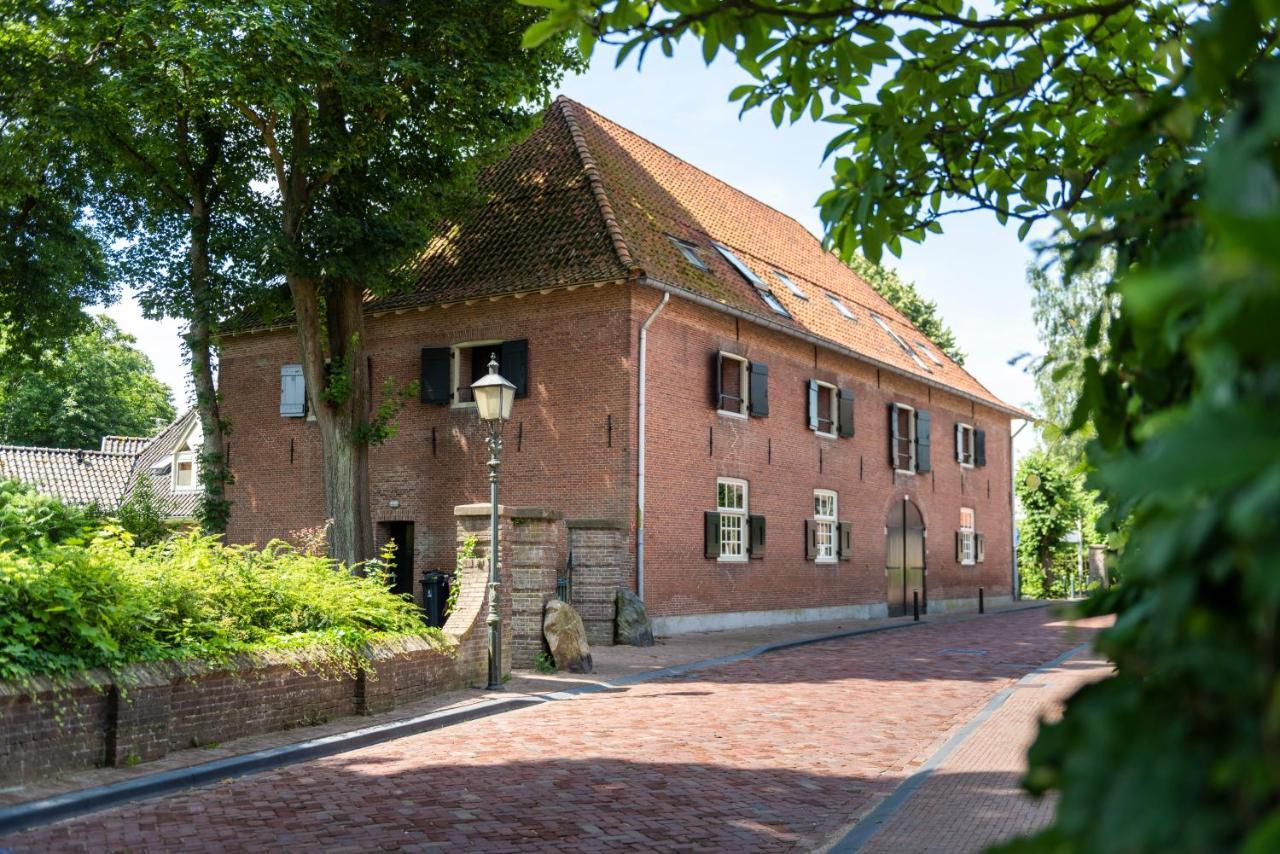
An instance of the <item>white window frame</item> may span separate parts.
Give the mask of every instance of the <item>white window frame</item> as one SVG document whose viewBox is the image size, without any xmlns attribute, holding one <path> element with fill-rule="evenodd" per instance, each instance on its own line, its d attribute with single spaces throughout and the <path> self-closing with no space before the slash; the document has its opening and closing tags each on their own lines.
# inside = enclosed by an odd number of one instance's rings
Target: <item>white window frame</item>
<svg viewBox="0 0 1280 854">
<path fill-rule="evenodd" d="M 749 558 L 749 486 L 746 480 L 734 478 L 717 478 L 716 485 L 717 512 L 719 516 L 718 536 L 719 540 L 719 553 L 718 560 L 722 562 L 746 562 Z M 741 488 L 741 507 L 724 504 L 721 499 L 722 487 Z M 737 544 L 737 551 L 727 550 L 725 546 Z M 735 530 L 737 534 L 736 541 L 732 534 Z"/>
<path fill-rule="evenodd" d="M 928 373 L 932 373 L 931 369 L 919 358 L 919 356 L 909 343 L 894 331 L 882 317 L 871 311 L 871 316 L 874 322 L 881 327 L 884 332 L 892 338 L 897 344 L 913 361 L 918 367 Z"/>
<path fill-rule="evenodd" d="M 794 281 L 790 276 L 782 271 L 775 268 L 773 271 L 776 278 L 795 296 L 801 299 L 808 300 L 808 296 Z"/>
<path fill-rule="evenodd" d="M 837 563 L 839 556 L 838 494 L 834 490 L 814 489 L 814 513 L 813 518 L 815 529 L 815 563 Z M 830 514 L 821 513 L 820 501 L 830 498 Z"/>
<path fill-rule="evenodd" d="M 503 343 L 505 339 L 496 339 L 494 340 L 481 340 L 457 343 L 451 346 L 451 364 L 450 368 L 451 376 L 450 407 L 456 409 L 475 408 L 476 404 L 474 400 L 464 401 L 458 400 L 458 391 L 460 387 L 460 350 L 499 345 Z"/>
<path fill-rule="evenodd" d="M 828 438 L 834 438 L 837 436 L 839 427 L 838 418 L 839 413 L 838 394 L 838 389 L 835 385 L 819 380 L 815 380 L 815 384 L 820 388 L 825 388 L 829 390 L 830 405 L 828 414 L 831 426 L 830 431 L 825 431 L 818 429 L 815 431 L 817 435 Z"/>
<path fill-rule="evenodd" d="M 680 252 L 687 262 L 696 268 L 703 271 L 708 271 L 709 267 L 698 253 L 698 248 L 695 244 L 681 239 L 672 235 L 666 235 Z"/>
<path fill-rule="evenodd" d="M 966 566 L 976 565 L 976 544 L 975 513 L 973 508 L 961 507 L 960 512 L 961 556 L 960 564 Z"/>
<path fill-rule="evenodd" d="M 775 294 L 770 289 L 757 289 L 766 305 L 777 314 L 791 319 L 793 317 L 782 304 Z"/>
<path fill-rule="evenodd" d="M 735 254 L 733 250 L 723 244 L 713 241 L 712 245 L 739 273 L 758 289 L 767 290 L 768 286 L 752 269 Z"/>
<path fill-rule="evenodd" d="M 957 423 L 956 427 L 957 459 L 962 468 L 973 468 L 976 455 L 976 428 L 968 423 Z"/>
<path fill-rule="evenodd" d="M 853 322 L 857 322 L 857 317 L 843 302 L 840 298 L 833 294 L 827 292 L 826 296 L 833 305 L 841 316 Z"/>
<path fill-rule="evenodd" d="M 899 413 L 904 412 L 909 413 L 908 423 L 910 428 L 907 436 L 909 451 L 909 469 L 899 468 L 900 455 L 896 446 L 894 450 L 894 461 L 895 471 L 900 473 L 913 475 L 917 473 L 916 412 L 913 406 L 897 403 L 896 406 Z M 901 439 L 901 431 L 898 435 Z"/>
<path fill-rule="evenodd" d="M 749 384 L 749 360 L 742 356 L 720 350 L 719 355 L 722 361 L 727 359 L 739 362 L 740 390 L 739 411 L 729 410 L 721 408 L 722 399 L 717 401 L 717 414 L 742 418 L 748 418 L 750 389 Z M 716 381 L 720 383 L 720 377 Z"/>
<path fill-rule="evenodd" d="M 175 451 L 172 469 L 172 488 L 175 493 L 186 493 L 200 491 L 199 466 L 198 454 L 192 449 Z M 180 465 L 185 462 L 191 462 L 192 481 L 191 485 L 181 485 L 178 480 Z"/>
</svg>

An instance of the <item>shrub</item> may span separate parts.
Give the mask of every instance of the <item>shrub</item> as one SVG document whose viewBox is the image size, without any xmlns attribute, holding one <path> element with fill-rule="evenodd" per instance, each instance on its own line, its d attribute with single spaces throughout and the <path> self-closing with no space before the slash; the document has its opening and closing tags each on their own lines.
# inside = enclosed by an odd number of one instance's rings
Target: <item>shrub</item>
<svg viewBox="0 0 1280 854">
<path fill-rule="evenodd" d="M 145 475 L 138 479 L 128 499 L 121 505 L 116 514 L 116 518 L 123 529 L 132 535 L 136 544 L 140 546 L 146 546 L 158 542 L 170 535 L 171 529 L 168 524 L 169 506 L 155 492 L 150 477 Z"/>
</svg>

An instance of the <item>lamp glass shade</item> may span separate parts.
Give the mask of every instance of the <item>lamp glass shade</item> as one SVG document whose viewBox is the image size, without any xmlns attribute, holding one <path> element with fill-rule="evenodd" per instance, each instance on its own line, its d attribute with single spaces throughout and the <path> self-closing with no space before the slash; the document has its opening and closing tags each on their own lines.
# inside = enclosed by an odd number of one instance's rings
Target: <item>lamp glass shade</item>
<svg viewBox="0 0 1280 854">
<path fill-rule="evenodd" d="M 479 419 L 488 422 L 497 420 L 506 421 L 510 419 L 515 395 L 515 386 L 493 370 L 471 385 Z"/>
</svg>

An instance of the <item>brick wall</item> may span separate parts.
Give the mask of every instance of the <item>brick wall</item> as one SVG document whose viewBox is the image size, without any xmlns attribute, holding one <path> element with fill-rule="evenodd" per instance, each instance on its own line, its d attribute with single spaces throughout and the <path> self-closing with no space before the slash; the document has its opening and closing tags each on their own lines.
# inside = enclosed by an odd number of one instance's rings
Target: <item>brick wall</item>
<svg viewBox="0 0 1280 854">
<path fill-rule="evenodd" d="M 614 520 L 579 519 L 567 521 L 569 547 L 572 558 L 572 604 L 583 620 L 590 644 L 613 644 L 616 589 L 624 584 L 623 571 L 626 557 L 627 541 L 624 523 Z"/>
</svg>

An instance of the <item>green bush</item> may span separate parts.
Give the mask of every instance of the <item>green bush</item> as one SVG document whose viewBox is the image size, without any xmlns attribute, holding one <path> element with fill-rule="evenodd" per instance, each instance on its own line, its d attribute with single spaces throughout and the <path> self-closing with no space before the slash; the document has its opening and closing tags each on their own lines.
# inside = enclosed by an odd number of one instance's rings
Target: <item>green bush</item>
<svg viewBox="0 0 1280 854">
<path fill-rule="evenodd" d="M 127 500 L 122 503 L 114 516 L 122 527 L 133 536 L 135 544 L 144 547 L 160 541 L 171 535 L 172 530 L 168 524 L 169 504 L 155 493 L 150 477 L 144 476 L 139 478 Z"/>
<path fill-rule="evenodd" d="M 229 545 L 194 531 L 139 549 L 128 532 L 112 524 L 93 527 L 62 506 L 31 498 L 28 489 L 0 488 L 0 680 L 21 682 L 38 675 L 61 676 L 83 668 L 114 667 L 130 662 L 190 659 L 217 662 L 237 653 L 292 649 L 300 662 L 323 669 L 349 672 L 365 658 L 369 641 L 391 634 L 424 634 L 443 639 L 438 630 L 424 629 L 415 604 L 390 592 L 385 572 L 375 564 L 362 576 L 343 571 L 327 558 L 305 554 L 278 540 L 261 549 Z M 18 537 L 15 527 L 27 517 L 44 521 L 36 536 Z"/>
</svg>

